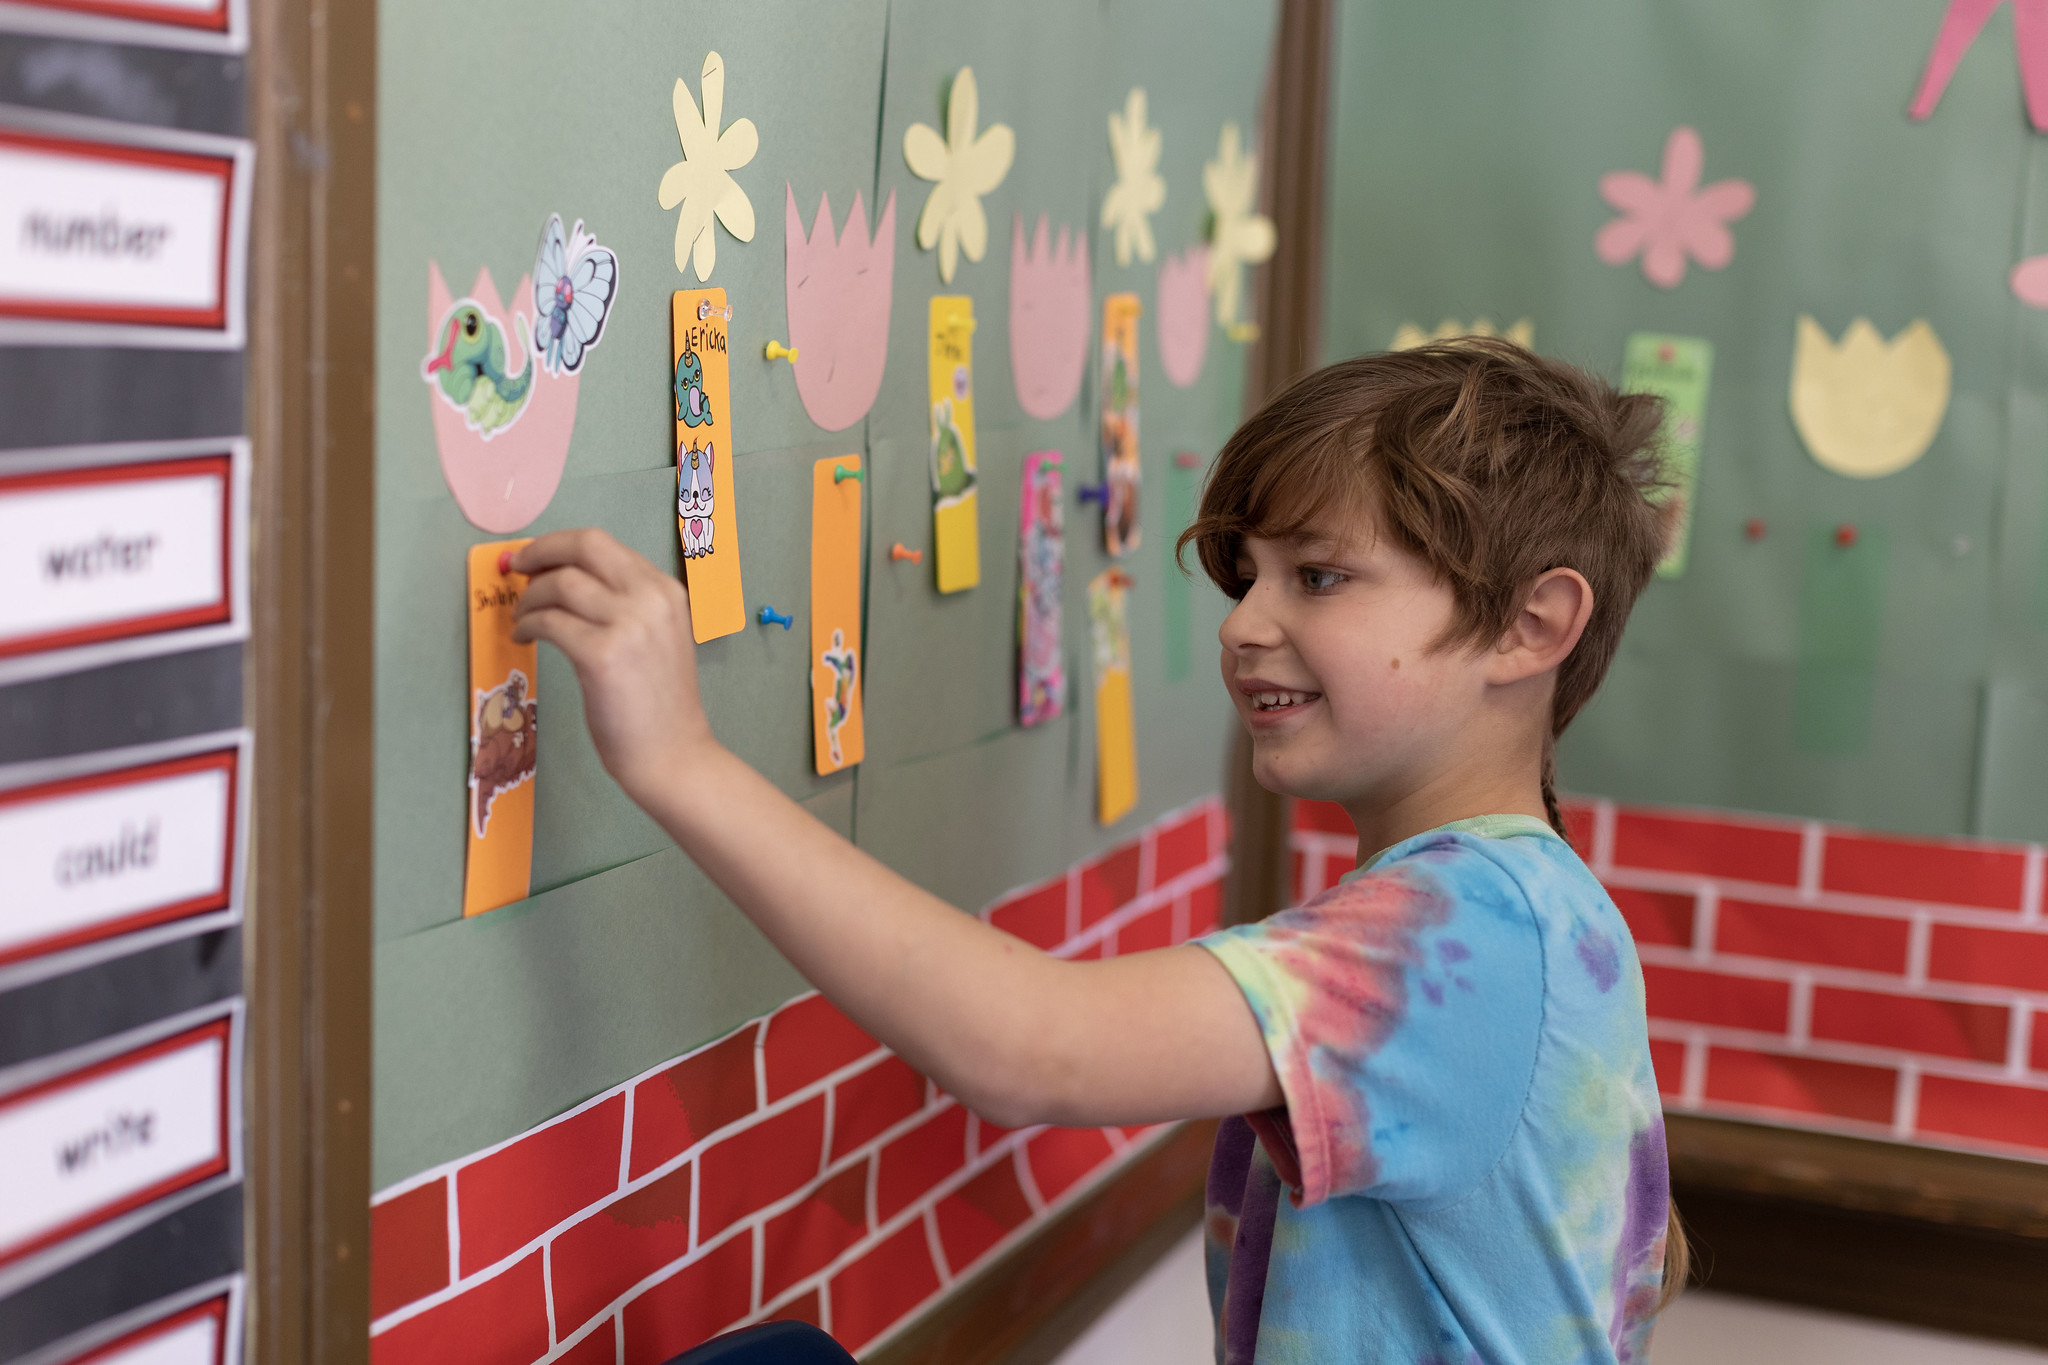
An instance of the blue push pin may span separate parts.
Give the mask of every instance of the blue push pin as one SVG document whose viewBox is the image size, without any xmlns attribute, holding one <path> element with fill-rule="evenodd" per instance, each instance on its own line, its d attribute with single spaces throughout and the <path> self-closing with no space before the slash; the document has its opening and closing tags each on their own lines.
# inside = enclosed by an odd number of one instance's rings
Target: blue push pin
<svg viewBox="0 0 2048 1365">
<path fill-rule="evenodd" d="M 793 624 L 793 616 L 777 612 L 772 606 L 764 605 L 759 610 L 757 619 L 761 625 L 779 624 L 787 631 Z"/>
<path fill-rule="evenodd" d="M 1078 500 L 1083 503 L 1096 502 L 1106 507 L 1109 493 L 1107 482 L 1099 484 L 1086 484 L 1078 486 L 1077 491 Z"/>
<path fill-rule="evenodd" d="M 834 484 L 836 485 L 848 479 L 852 479 L 864 482 L 865 472 L 864 468 L 854 468 L 844 464 L 837 464 L 834 469 Z"/>
</svg>

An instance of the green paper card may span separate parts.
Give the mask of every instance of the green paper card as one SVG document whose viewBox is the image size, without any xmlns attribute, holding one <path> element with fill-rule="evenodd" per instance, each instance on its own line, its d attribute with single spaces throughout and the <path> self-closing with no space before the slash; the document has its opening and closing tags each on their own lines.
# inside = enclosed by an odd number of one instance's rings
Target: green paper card
<svg viewBox="0 0 2048 1365">
<path fill-rule="evenodd" d="M 1670 542 L 1656 572 L 1669 579 L 1683 574 L 1686 562 L 1713 359 L 1713 345 L 1704 339 L 1636 332 L 1626 342 L 1622 386 L 1625 392 L 1654 394 L 1665 402 L 1665 416 L 1660 432 L 1669 487 L 1662 496 L 1665 501 L 1675 501 Z"/>
</svg>

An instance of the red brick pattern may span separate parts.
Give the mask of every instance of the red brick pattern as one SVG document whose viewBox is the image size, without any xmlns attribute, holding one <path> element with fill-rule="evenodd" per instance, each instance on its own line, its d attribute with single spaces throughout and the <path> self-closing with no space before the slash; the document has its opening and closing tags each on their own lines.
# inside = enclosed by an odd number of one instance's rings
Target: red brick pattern
<svg viewBox="0 0 2048 1365">
<path fill-rule="evenodd" d="M 401 1182 L 373 1200 L 373 1365 L 419 1365 L 456 1359 L 479 1365 L 658 1365 L 712 1335 L 770 1317 L 813 1320 L 855 1351 L 879 1344 L 975 1267 L 1167 1129 L 1003 1129 L 981 1123 L 815 995 L 810 994 L 504 1143 Z M 1010 893 L 982 913 L 989 922 L 1069 959 L 1110 956 L 1183 942 L 1218 923 L 1226 825 L 1220 804 L 1212 799 L 1165 817 L 1134 840 L 1047 882 Z"/>
<path fill-rule="evenodd" d="M 1826 824 L 1747 814 L 1633 808 L 1598 799 L 1565 804 L 1573 844 L 1608 888 L 1633 933 L 1643 966 L 1653 1061 L 1667 1108 L 2048 1160 L 2048 925 L 2042 846 L 1890 837 Z M 1299 801 L 1291 834 L 1298 898 L 1306 899 L 1333 883 L 1358 855 L 1341 808 Z"/>
</svg>

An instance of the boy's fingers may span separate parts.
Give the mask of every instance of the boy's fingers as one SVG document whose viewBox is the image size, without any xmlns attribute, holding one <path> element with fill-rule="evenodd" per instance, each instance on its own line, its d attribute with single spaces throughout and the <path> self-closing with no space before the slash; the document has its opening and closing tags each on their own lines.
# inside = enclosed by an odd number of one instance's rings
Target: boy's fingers
<svg viewBox="0 0 2048 1365">
<path fill-rule="evenodd" d="M 529 575 L 536 575 L 570 565 L 581 567 L 612 587 L 622 587 L 630 578 L 633 562 L 640 558 L 601 529 L 587 527 L 549 533 L 537 538 L 512 555 L 509 566 L 513 571 Z"/>
<path fill-rule="evenodd" d="M 564 609 L 594 624 L 609 624 L 618 618 L 619 595 L 580 565 L 570 564 L 533 578 L 521 596 L 514 615 L 520 618 L 547 609 Z"/>
<path fill-rule="evenodd" d="M 551 607 L 520 615 L 511 634 L 518 643 L 545 641 L 556 646 L 574 663 L 579 663 L 590 655 L 603 632 L 601 628 L 564 609 Z"/>
</svg>

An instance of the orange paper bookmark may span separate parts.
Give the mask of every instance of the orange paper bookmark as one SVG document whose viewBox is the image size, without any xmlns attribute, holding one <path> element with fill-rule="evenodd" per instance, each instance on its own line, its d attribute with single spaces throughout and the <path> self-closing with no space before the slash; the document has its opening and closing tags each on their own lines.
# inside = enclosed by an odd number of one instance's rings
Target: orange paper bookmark
<svg viewBox="0 0 2048 1365">
<path fill-rule="evenodd" d="M 934 501 L 934 532 L 935 578 L 938 591 L 948 593 L 974 587 L 980 582 L 977 497 L 977 460 L 972 369 L 973 301 L 970 296 L 933 296 L 929 310 L 929 396 L 930 471 Z"/>
<path fill-rule="evenodd" d="M 466 805 L 467 849 L 463 915 L 476 915 L 526 898 L 530 888 L 535 773 L 537 766 L 537 645 L 513 642 L 513 611 L 528 581 L 524 575 L 499 572 L 501 557 L 530 543 L 521 539 L 473 545 L 468 556 L 470 770 Z"/>
<path fill-rule="evenodd" d="M 860 568 L 861 498 L 865 470 L 859 454 L 818 460 L 814 464 L 811 551 L 811 673 L 816 771 L 823 776 L 860 762 L 865 752 L 861 697 Z"/>
<path fill-rule="evenodd" d="M 1089 584 L 1088 597 L 1095 682 L 1098 795 L 1098 821 L 1105 826 L 1112 824 L 1138 804 L 1138 781 L 1126 591 L 1132 582 L 1125 572 L 1114 567 L 1097 575 Z"/>
<path fill-rule="evenodd" d="M 741 580 L 732 458 L 734 447 L 729 381 L 728 328 L 732 313 L 723 289 L 679 290 L 672 295 L 672 339 L 677 471 L 677 515 L 695 638 L 698 643 L 742 631 L 747 623 Z"/>
</svg>

